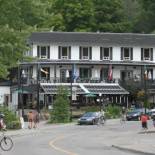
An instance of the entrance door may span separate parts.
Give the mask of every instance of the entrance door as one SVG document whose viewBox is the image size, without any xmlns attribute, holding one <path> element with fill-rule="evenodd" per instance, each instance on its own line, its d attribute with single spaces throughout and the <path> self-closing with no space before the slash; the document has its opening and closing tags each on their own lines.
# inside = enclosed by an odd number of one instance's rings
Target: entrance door
<svg viewBox="0 0 155 155">
<path fill-rule="evenodd" d="M 61 69 L 60 72 L 60 82 L 66 82 L 66 69 Z"/>
<path fill-rule="evenodd" d="M 121 71 L 121 80 L 124 81 L 129 80 L 133 78 L 133 71 L 123 71 L 125 70 Z"/>
</svg>

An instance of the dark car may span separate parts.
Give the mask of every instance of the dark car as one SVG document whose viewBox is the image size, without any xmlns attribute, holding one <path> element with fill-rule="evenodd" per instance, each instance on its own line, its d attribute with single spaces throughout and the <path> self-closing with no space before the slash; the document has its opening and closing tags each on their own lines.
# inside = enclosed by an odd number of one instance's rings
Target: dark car
<svg viewBox="0 0 155 155">
<path fill-rule="evenodd" d="M 145 109 L 143 108 L 139 109 L 135 109 L 131 111 L 127 112 L 126 118 L 128 121 L 133 120 L 140 120 L 140 118 L 143 112 L 144 113 L 145 113 Z M 150 113 L 149 112 L 148 108 L 147 110 L 146 108 L 146 114 Z"/>
<path fill-rule="evenodd" d="M 99 112 L 86 112 L 83 116 L 79 118 L 78 123 L 78 124 L 82 125 L 80 124 L 90 124 L 94 125 L 98 123 L 99 118 L 101 117 L 101 113 Z"/>
</svg>

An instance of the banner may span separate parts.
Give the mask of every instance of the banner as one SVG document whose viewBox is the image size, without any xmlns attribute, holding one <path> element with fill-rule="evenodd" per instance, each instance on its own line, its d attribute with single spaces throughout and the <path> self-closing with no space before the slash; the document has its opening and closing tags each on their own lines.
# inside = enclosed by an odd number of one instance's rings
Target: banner
<svg viewBox="0 0 155 155">
<path fill-rule="evenodd" d="M 110 63 L 109 67 L 108 76 L 108 80 L 111 81 L 112 81 L 112 65 Z"/>
</svg>

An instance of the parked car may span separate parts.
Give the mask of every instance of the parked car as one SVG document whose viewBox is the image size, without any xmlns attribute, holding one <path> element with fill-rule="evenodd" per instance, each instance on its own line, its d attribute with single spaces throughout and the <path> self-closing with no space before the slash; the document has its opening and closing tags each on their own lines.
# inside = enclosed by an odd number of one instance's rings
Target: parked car
<svg viewBox="0 0 155 155">
<path fill-rule="evenodd" d="M 144 114 L 145 110 L 144 108 L 139 108 L 141 109 L 135 109 L 131 111 L 127 112 L 126 118 L 128 121 L 133 120 L 140 120 L 140 118 L 143 112 Z M 150 110 L 146 109 L 146 113 L 149 117 L 149 111 Z"/>
<path fill-rule="evenodd" d="M 86 112 L 83 116 L 78 119 L 78 123 L 79 125 L 84 124 L 90 124 L 94 125 L 98 123 L 99 118 L 101 117 L 101 113 L 99 112 Z"/>
<path fill-rule="evenodd" d="M 149 113 L 151 118 L 155 117 L 155 109 L 151 109 Z"/>
</svg>

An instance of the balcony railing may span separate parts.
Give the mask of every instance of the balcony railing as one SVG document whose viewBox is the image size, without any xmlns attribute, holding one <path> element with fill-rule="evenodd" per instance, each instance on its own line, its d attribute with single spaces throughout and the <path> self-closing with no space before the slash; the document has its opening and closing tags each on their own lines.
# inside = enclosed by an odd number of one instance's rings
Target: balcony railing
<svg viewBox="0 0 155 155">
<path fill-rule="evenodd" d="M 70 83 L 70 81 L 71 83 L 70 78 L 62 78 L 58 77 L 54 78 L 55 77 L 51 77 L 46 79 L 44 78 L 38 80 L 40 84 L 41 83 Z M 74 83 L 106 83 L 109 81 L 107 80 L 102 80 L 99 78 L 79 78 L 81 77 L 78 78 L 73 80 Z M 37 84 L 37 78 L 35 77 L 33 78 L 31 78 L 27 80 L 27 83 L 30 84 Z M 114 83 L 118 81 L 116 80 L 111 81 Z"/>
</svg>

